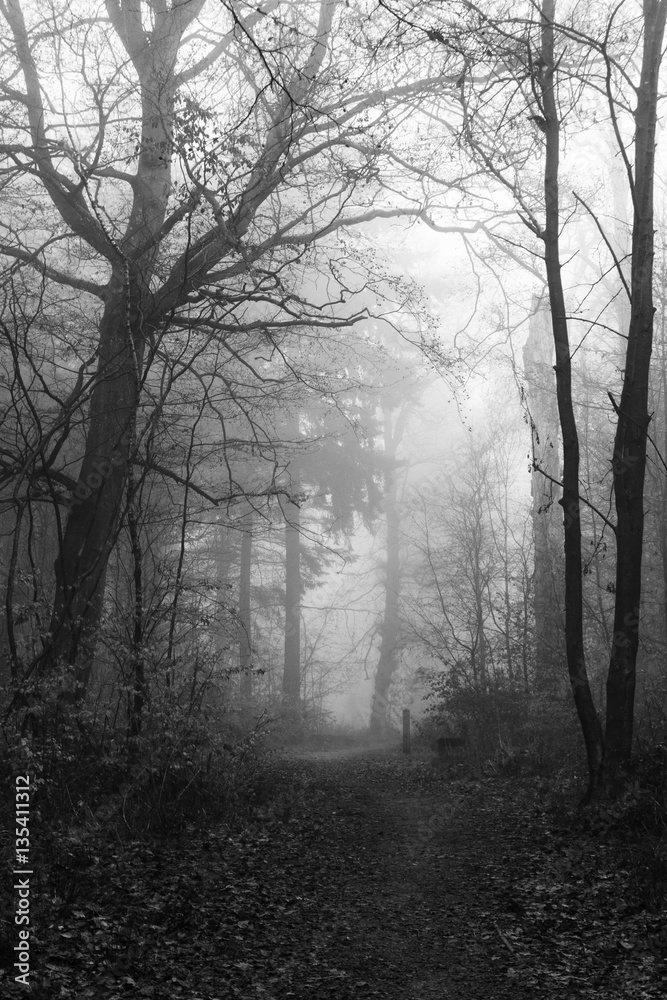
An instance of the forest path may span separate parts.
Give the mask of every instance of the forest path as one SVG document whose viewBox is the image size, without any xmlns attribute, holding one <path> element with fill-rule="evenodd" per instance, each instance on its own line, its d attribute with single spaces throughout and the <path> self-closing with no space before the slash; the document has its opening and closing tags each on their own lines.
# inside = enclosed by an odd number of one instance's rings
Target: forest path
<svg viewBox="0 0 667 1000">
<path fill-rule="evenodd" d="M 276 996 L 374 997 L 407 1000 L 458 1000 L 534 996 L 527 983 L 519 984 L 511 947 L 498 925 L 507 921 L 503 899 L 507 872 L 497 831 L 486 829 L 478 809 L 472 824 L 470 810 L 480 790 L 479 783 L 448 780 L 430 759 L 418 756 L 405 758 L 393 742 L 322 750 L 290 750 L 281 757 L 305 788 L 316 833 L 308 838 L 307 849 L 318 870 L 310 887 L 319 901 L 303 896 L 305 920 L 293 922 L 297 963 L 306 943 L 310 950 L 311 968 L 292 990 Z"/>
<path fill-rule="evenodd" d="M 380 998 L 386 1000 L 562 1000 L 573 997 L 604 1000 L 634 1000 L 665 996 L 665 920 L 652 918 L 638 898 L 643 894 L 615 855 L 593 838 L 555 831 L 536 799 L 534 779 L 523 783 L 465 777 L 462 768 L 443 771 L 427 753 L 401 754 L 399 741 L 319 750 L 289 750 L 275 756 L 275 790 L 285 781 L 293 794 L 273 799 L 280 822 L 257 854 L 252 876 L 272 899 L 283 898 L 286 908 L 256 940 L 260 952 L 251 951 L 243 985 L 221 995 L 273 1000 Z M 266 955 L 263 973 L 254 963 Z"/>
<path fill-rule="evenodd" d="M 34 1000 L 121 1000 L 473 1000 L 640 1000 L 664 997 L 667 966 L 667 925 L 650 871 L 642 885 L 626 860 L 596 833 L 589 836 L 558 827 L 535 800 L 535 780 L 474 779 L 453 768 L 444 773 L 426 752 L 403 756 L 399 743 L 275 751 L 261 766 L 252 820 L 242 832 L 193 830 L 172 846 L 109 840 L 78 847 L 57 905 L 46 900 L 36 914 L 34 941 Z M 0 986 L 8 998 L 25 994 L 5 977 Z"/>
</svg>

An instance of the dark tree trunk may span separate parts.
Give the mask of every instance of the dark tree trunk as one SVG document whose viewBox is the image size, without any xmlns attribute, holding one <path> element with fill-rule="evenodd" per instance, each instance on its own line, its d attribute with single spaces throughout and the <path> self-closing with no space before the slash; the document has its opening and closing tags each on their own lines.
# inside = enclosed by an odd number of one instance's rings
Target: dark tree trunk
<svg viewBox="0 0 667 1000">
<path fill-rule="evenodd" d="M 545 175 L 545 226 L 541 235 L 544 241 L 546 267 L 556 358 L 556 379 L 558 410 L 563 442 L 563 494 L 560 502 L 564 510 L 565 610 L 566 655 L 570 682 L 587 752 L 589 779 L 587 798 L 592 797 L 601 786 L 604 743 L 602 727 L 592 696 L 586 666 L 583 631 L 583 590 L 579 485 L 579 442 L 572 396 L 572 369 L 568 327 L 562 281 L 559 248 L 560 213 L 559 196 L 559 158 L 560 126 L 554 86 L 554 32 L 555 0 L 544 0 L 542 11 L 541 88 L 545 122 L 546 150 Z"/>
<path fill-rule="evenodd" d="M 144 654 L 144 598 L 143 553 L 140 534 L 140 526 L 135 507 L 136 497 L 136 486 L 133 477 L 129 477 L 128 490 L 127 516 L 133 564 L 133 583 L 134 587 L 133 612 L 133 629 L 131 650 L 132 688 L 129 706 L 129 719 L 128 734 L 130 738 L 140 736 L 143 718 L 143 710 L 147 693 Z"/>
<path fill-rule="evenodd" d="M 654 220 L 653 200 L 658 89 L 667 4 L 664 0 L 644 0 L 644 31 L 641 79 L 637 94 L 633 199 L 634 212 L 631 275 L 631 314 L 620 403 L 614 405 L 617 421 L 612 467 L 617 524 L 616 528 L 617 548 L 614 631 L 607 683 L 607 712 L 606 723 L 607 763 L 610 781 L 615 782 L 629 762 L 632 746 L 636 665 L 639 637 L 644 515 L 643 499 L 646 464 L 649 378 L 654 316 L 653 294 Z"/>
<path fill-rule="evenodd" d="M 239 594 L 238 614 L 240 630 L 239 647 L 240 693 L 243 698 L 250 699 L 253 693 L 252 674 L 252 649 L 251 582 L 252 556 L 252 519 L 250 514 L 245 520 L 241 535 Z"/>
<path fill-rule="evenodd" d="M 108 302 L 101 322 L 98 378 L 91 399 L 86 449 L 55 566 L 56 590 L 48 642 L 39 665 L 40 673 L 59 662 L 76 666 L 74 678 L 77 699 L 84 693 L 90 674 L 101 617 L 108 560 L 115 543 L 123 507 L 128 461 L 138 398 L 138 371 L 143 355 L 143 337 L 134 333 L 127 287 L 121 276 L 117 276 L 115 290 Z"/>
<path fill-rule="evenodd" d="M 487 659 L 487 650 L 485 600 L 486 582 L 482 565 L 483 551 L 483 538 L 482 513 L 479 499 L 477 495 L 472 499 L 473 508 L 471 512 L 472 528 L 471 546 L 470 550 L 471 562 L 470 570 L 472 577 L 475 607 L 475 619 L 474 636 L 471 653 L 471 664 L 480 692 L 487 694 L 489 689 Z"/>
<path fill-rule="evenodd" d="M 15 74 L 17 101 L 27 119 L 31 144 L 25 148 L 25 171 L 37 177 L 69 233 L 112 268 L 112 279 L 102 291 L 106 305 L 99 333 L 98 381 L 92 394 L 80 480 L 68 517 L 57 562 L 54 601 L 44 652 L 32 667 L 40 677 L 59 663 L 73 668 L 76 696 L 82 695 L 90 674 L 102 613 L 107 566 L 122 515 L 129 447 L 127 438 L 138 406 L 137 380 L 149 323 L 168 322 L 190 293 L 201 286 L 231 250 L 235 255 L 259 208 L 283 180 L 287 151 L 304 128 L 311 129 L 312 94 L 330 50 L 328 42 L 337 4 L 321 3 L 315 38 L 299 65 L 288 71 L 283 94 L 270 113 L 258 158 L 248 173 L 245 189 L 209 228 L 197 235 L 199 224 L 192 225 L 203 190 L 194 176 L 190 192 L 176 210 L 169 204 L 172 193 L 179 197 L 172 183 L 172 165 L 180 140 L 174 134 L 176 93 L 189 90 L 189 79 L 206 74 L 218 57 L 220 45 L 212 45 L 209 56 L 198 58 L 188 44 L 205 0 L 148 3 L 105 0 L 104 17 L 114 34 L 112 48 L 124 47 L 121 65 L 128 79 L 135 75 L 137 104 L 141 106 L 141 129 L 137 139 L 136 171 L 123 177 L 132 203 L 121 235 L 121 218 L 107 218 L 104 205 L 97 202 L 98 170 L 107 176 L 115 170 L 100 148 L 70 162 L 74 168 L 59 172 L 58 142 L 47 131 L 46 88 L 36 61 L 35 38 L 27 29 L 20 0 L 5 0 L 1 13 L 11 32 L 24 92 Z M 188 240 L 179 255 L 170 261 L 169 237 L 176 225 Z M 245 30 L 265 17 L 267 11 L 259 8 L 244 19 Z M 325 232 L 313 220 L 313 239 Z M 114 103 L 99 109 L 104 122 Z"/>
<path fill-rule="evenodd" d="M 15 685 L 19 677 L 19 658 L 14 627 L 13 607 L 21 535 L 20 531 L 25 505 L 21 504 L 9 512 L 13 523 L 9 531 L 0 539 L 0 553 L 3 565 L 3 577 L 6 581 L 2 598 L 2 609 L 0 613 L 0 663 L 3 669 L 0 673 L 0 684 Z"/>
<path fill-rule="evenodd" d="M 143 351 L 151 309 L 150 283 L 152 279 L 171 188 L 171 150 L 176 79 L 174 71 L 183 34 L 200 9 L 201 1 L 156 9 L 152 31 L 147 32 L 134 5 L 107 3 L 106 12 L 136 71 L 141 109 L 141 145 L 133 187 L 132 204 L 123 238 L 114 239 L 99 213 L 88 208 L 80 186 L 65 185 L 53 165 L 45 130 L 45 116 L 40 79 L 19 1 L 10 0 L 4 12 L 12 31 L 28 99 L 28 118 L 37 172 L 55 208 L 71 231 L 112 265 L 112 276 L 105 290 L 105 307 L 99 329 L 97 382 L 91 396 L 84 456 L 55 567 L 55 591 L 49 633 L 36 667 L 39 676 L 61 663 L 74 668 L 74 698 L 82 696 L 90 675 L 101 619 L 108 560 L 114 545 L 123 507 L 130 439 L 136 412 Z"/>
<path fill-rule="evenodd" d="M 667 647 L 667 476 L 661 472 L 660 481 L 661 514 L 658 523 L 658 531 L 662 569 L 663 609 L 664 642 Z M 667 462 L 667 347 L 665 333 L 665 317 L 664 312 L 661 321 L 661 370 L 662 392 L 662 451 L 663 457 Z"/>
</svg>

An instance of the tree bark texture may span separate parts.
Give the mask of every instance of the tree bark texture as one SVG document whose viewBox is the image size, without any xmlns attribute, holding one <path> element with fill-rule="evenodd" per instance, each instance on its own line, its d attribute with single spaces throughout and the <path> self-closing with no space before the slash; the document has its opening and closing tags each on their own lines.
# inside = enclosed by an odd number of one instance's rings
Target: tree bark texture
<svg viewBox="0 0 667 1000">
<path fill-rule="evenodd" d="M 39 668 L 42 673 L 59 660 L 76 665 L 77 690 L 80 695 L 88 682 L 101 614 L 108 560 L 115 543 L 123 506 L 128 464 L 138 397 L 138 368 L 143 356 L 143 333 L 135 330 L 125 297 L 125 288 L 119 278 L 115 294 L 108 304 L 101 322 L 98 380 L 91 399 L 85 453 L 55 565 L 56 588 L 48 643 Z"/>
<path fill-rule="evenodd" d="M 543 298 L 535 296 L 530 320 L 529 335 L 523 351 L 524 369 L 528 385 L 527 393 L 533 440 L 533 472 L 531 480 L 534 563 L 532 587 L 535 639 L 535 686 L 540 693 L 555 694 L 562 688 L 561 664 L 565 654 L 561 633 L 562 589 L 559 585 L 562 566 L 555 544 L 557 528 L 555 514 L 560 496 L 560 448 L 558 436 L 558 414 L 553 365 L 553 339 L 548 305 Z"/>
</svg>

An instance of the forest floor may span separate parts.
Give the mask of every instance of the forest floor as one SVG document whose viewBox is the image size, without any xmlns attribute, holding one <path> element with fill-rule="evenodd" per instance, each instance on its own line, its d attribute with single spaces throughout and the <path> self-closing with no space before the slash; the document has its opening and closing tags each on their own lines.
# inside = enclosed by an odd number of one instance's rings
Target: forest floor
<svg viewBox="0 0 667 1000">
<path fill-rule="evenodd" d="M 39 998 L 150 998 L 154 1000 L 297 1000 L 386 998 L 390 1000 L 489 1000 L 581 997 L 607 1000 L 664 997 L 667 984 L 667 917 L 655 855 L 633 840 L 560 822 L 540 803 L 535 780 L 470 777 L 461 766 L 439 769 L 427 753 L 403 756 L 397 744 L 369 743 L 274 752 L 266 765 L 251 823 L 242 831 L 193 832 L 169 847 L 93 839 L 76 854 L 76 869 L 63 874 L 62 895 L 39 908 L 31 942 L 31 996 Z M 1 969 L 0 990 L 5 997 L 26 996 L 9 967 Z"/>
</svg>

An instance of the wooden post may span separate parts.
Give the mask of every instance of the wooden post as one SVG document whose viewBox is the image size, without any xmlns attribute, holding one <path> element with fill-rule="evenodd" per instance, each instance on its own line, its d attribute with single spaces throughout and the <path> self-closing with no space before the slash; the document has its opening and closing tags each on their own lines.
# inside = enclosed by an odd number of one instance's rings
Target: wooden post
<svg viewBox="0 0 667 1000">
<path fill-rule="evenodd" d="M 410 718 L 410 709 L 404 709 L 402 714 L 403 720 L 403 753 L 408 755 L 411 751 L 411 741 Z"/>
</svg>

